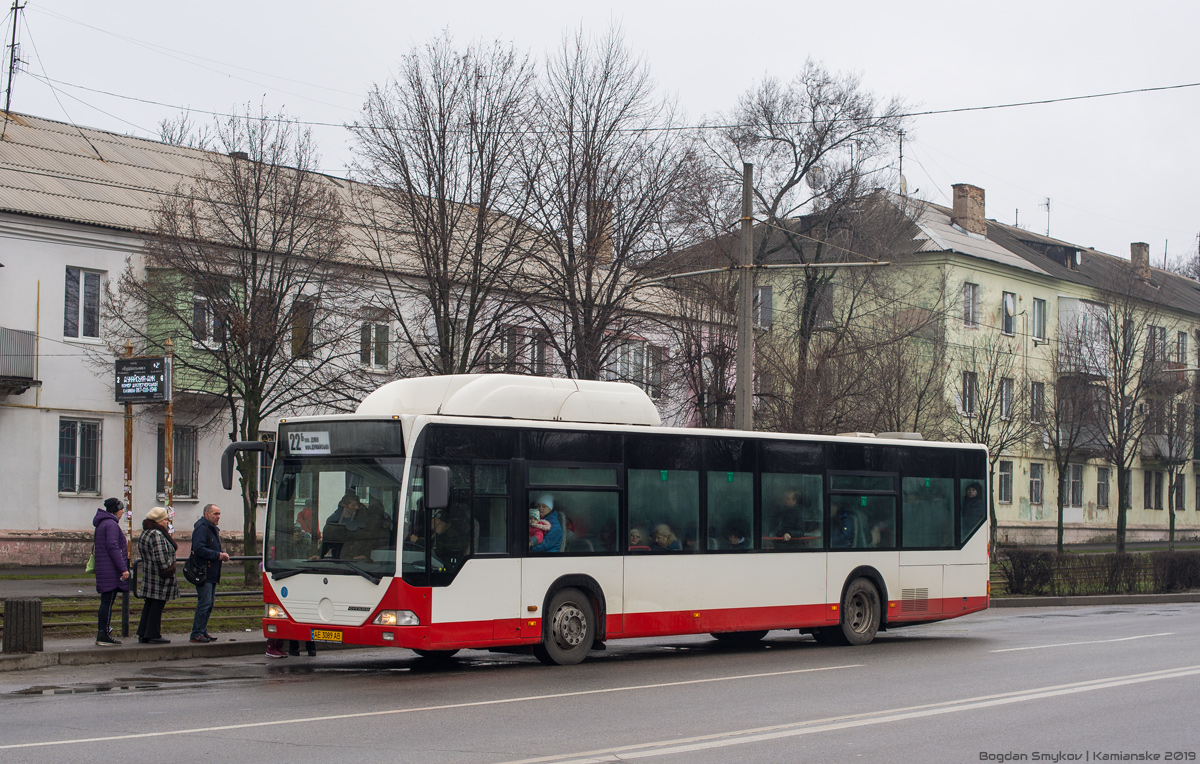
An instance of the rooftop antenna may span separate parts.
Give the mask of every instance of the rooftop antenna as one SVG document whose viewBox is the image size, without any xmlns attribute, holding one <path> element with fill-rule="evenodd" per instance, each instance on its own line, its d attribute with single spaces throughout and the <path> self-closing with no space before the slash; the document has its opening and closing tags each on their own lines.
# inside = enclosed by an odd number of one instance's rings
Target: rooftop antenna
<svg viewBox="0 0 1200 764">
<path fill-rule="evenodd" d="M 1050 197 L 1046 197 L 1044 204 L 1038 205 L 1045 208 L 1047 217 L 1046 226 L 1046 236 L 1049 237 L 1050 235 L 1050 213 L 1051 201 Z"/>
<path fill-rule="evenodd" d="M 905 130 L 899 130 L 899 185 L 901 197 L 902 196 L 906 195 L 906 181 L 903 174 L 903 142 L 905 134 Z"/>
<path fill-rule="evenodd" d="M 11 108 L 11 103 L 13 80 L 19 65 L 24 63 L 19 56 L 19 47 L 16 40 L 20 13 L 26 6 L 20 4 L 20 0 L 14 0 L 11 8 L 13 16 L 12 33 L 9 48 L 9 54 L 7 84 L 5 100 L 5 113 L 9 112 Z"/>
</svg>

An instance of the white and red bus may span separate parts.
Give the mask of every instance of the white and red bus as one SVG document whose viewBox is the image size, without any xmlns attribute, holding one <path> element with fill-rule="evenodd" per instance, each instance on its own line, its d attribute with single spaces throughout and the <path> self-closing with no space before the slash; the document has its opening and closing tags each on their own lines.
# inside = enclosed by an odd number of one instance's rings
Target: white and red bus
<svg viewBox="0 0 1200 764">
<path fill-rule="evenodd" d="M 505 375 L 459 375 L 395 381 L 367 396 L 354 415 L 285 419 L 280 423 L 268 504 L 264 545 L 264 632 L 267 637 L 407 648 L 436 657 L 465 648 L 530 650 L 546 663 L 573 664 L 610 639 L 708 633 L 725 640 L 757 640 L 772 629 L 797 629 L 830 644 L 869 644 L 879 630 L 949 618 L 985 609 L 989 601 L 989 553 L 986 529 L 987 455 L 984 447 L 879 437 L 827 437 L 662 427 L 653 403 L 634 385 Z M 269 444 L 233 443 L 222 460 L 227 480 L 234 450 L 269 448 Z"/>
</svg>

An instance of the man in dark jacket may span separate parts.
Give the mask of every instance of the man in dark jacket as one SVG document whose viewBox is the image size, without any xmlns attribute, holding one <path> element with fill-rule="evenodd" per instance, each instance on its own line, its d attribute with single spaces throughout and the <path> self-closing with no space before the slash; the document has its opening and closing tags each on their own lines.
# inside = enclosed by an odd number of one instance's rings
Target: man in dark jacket
<svg viewBox="0 0 1200 764">
<path fill-rule="evenodd" d="M 110 624 L 112 608 L 117 592 L 129 590 L 128 580 L 129 575 L 126 538 L 120 527 L 119 520 L 125 508 L 123 502 L 116 498 L 107 498 L 104 503 L 104 508 L 98 509 L 93 521 L 95 529 L 94 544 L 96 588 L 101 597 L 98 618 L 97 646 L 118 646 L 122 643 L 112 638 Z"/>
<path fill-rule="evenodd" d="M 197 585 L 197 602 L 190 639 L 194 643 L 207 643 L 217 640 L 207 633 L 207 623 L 214 603 L 216 586 L 220 579 L 222 562 L 229 560 L 229 555 L 222 551 L 218 528 L 221 511 L 215 504 L 207 504 L 204 508 L 202 517 L 197 520 L 194 526 L 191 540 L 193 553 L 200 563 L 207 563 L 207 574 L 202 582 Z"/>
</svg>

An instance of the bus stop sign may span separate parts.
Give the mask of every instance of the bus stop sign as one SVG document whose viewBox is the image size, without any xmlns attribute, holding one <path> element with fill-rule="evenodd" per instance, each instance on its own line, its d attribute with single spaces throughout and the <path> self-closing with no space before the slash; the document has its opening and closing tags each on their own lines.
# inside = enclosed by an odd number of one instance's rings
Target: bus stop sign
<svg viewBox="0 0 1200 764">
<path fill-rule="evenodd" d="M 147 357 L 145 358 L 120 358 L 115 360 L 115 399 L 117 403 L 157 403 L 168 402 L 171 397 L 171 364 L 166 357 Z"/>
</svg>

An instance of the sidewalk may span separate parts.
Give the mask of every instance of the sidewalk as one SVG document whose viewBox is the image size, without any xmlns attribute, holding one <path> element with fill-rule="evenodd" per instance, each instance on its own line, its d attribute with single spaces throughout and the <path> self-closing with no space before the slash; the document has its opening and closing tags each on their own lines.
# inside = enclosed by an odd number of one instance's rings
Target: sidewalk
<svg viewBox="0 0 1200 764">
<path fill-rule="evenodd" d="M 213 658 L 264 654 L 267 643 L 260 632 L 214 632 L 219 641 L 207 644 L 190 643 L 187 634 L 170 636 L 171 644 L 139 644 L 136 636 L 119 638 L 123 645 L 116 647 L 100 647 L 95 645 L 94 636 L 48 639 L 44 640 L 44 652 L 29 654 L 0 654 L 0 672 L 44 668 L 53 666 L 176 660 L 195 658 Z"/>
</svg>

